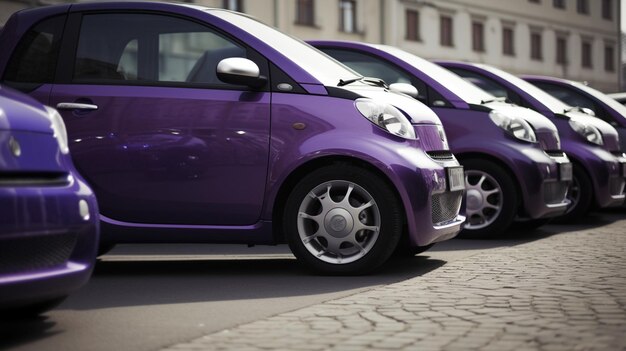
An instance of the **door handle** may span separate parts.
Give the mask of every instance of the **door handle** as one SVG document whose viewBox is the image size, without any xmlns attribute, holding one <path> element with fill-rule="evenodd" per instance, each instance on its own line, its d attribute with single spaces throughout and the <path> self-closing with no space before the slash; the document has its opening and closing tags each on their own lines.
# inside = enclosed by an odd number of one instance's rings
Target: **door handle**
<svg viewBox="0 0 626 351">
<path fill-rule="evenodd" d="M 79 103 L 69 103 L 64 102 L 56 104 L 56 108 L 59 110 L 77 110 L 90 111 L 97 110 L 98 106 L 93 104 Z"/>
</svg>

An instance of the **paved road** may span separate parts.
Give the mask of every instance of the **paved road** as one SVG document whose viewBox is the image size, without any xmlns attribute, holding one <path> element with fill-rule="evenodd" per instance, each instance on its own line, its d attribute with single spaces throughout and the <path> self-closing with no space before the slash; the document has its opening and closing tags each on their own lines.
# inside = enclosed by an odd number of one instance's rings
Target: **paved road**
<svg viewBox="0 0 626 351">
<path fill-rule="evenodd" d="M 209 334 L 284 313 L 321 305 L 325 302 L 352 296 L 358 296 L 390 284 L 430 276 L 456 263 L 472 262 L 472 256 L 489 257 L 505 249 L 545 240 L 558 231 L 590 227 L 584 226 L 569 228 L 549 226 L 544 229 L 523 235 L 518 233 L 502 240 L 486 241 L 453 240 L 436 246 L 431 251 L 411 259 L 392 262 L 375 275 L 363 277 L 326 277 L 312 276 L 301 270 L 285 247 L 258 247 L 252 248 L 209 245 L 128 245 L 117 248 L 99 262 L 91 282 L 58 308 L 37 320 L 0 323 L 0 349 L 23 350 L 154 350 L 185 342 Z M 622 214 L 602 214 L 591 219 L 591 226 L 603 227 L 621 218 Z"/>
<path fill-rule="evenodd" d="M 553 235 L 520 245 L 487 251 L 449 263 L 433 271 L 408 280 L 246 324 L 167 348 L 167 351 L 214 350 L 331 350 L 351 351 L 372 350 L 440 350 L 444 351 L 467 350 L 495 351 L 558 350 L 626 350 L 626 220 L 624 215 L 596 223 L 593 227 L 557 227 Z"/>
</svg>

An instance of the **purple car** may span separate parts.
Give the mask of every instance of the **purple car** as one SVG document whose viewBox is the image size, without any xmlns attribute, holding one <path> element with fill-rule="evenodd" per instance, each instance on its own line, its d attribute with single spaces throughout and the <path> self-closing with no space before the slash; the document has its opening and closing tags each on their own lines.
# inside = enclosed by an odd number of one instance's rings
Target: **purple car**
<svg viewBox="0 0 626 351">
<path fill-rule="evenodd" d="M 618 132 L 620 140 L 620 150 L 626 152 L 626 106 L 605 94 L 582 83 L 578 82 L 554 77 L 536 76 L 522 76 L 521 78 L 529 82 L 567 104 L 571 106 L 579 107 L 585 112 L 599 118 L 612 125 Z"/>
<path fill-rule="evenodd" d="M 465 169 L 467 189 L 467 222 L 462 234 L 467 237 L 490 237 L 501 235 L 515 220 L 522 221 L 525 228 L 540 226 L 550 218 L 565 213 L 567 207 L 566 192 L 571 180 L 571 164 L 568 158 L 561 150 L 557 129 L 551 121 L 532 110 L 506 103 L 473 85 L 442 67 L 394 47 L 353 42 L 318 41 L 311 44 L 362 74 L 381 78 L 392 86 L 399 84 L 409 84 L 417 89 L 416 99 L 430 106 L 441 119 L 449 138 L 450 147 Z"/>
<path fill-rule="evenodd" d="M 178 4 L 135 2 L 68 4 L 16 13 L 10 18 L 0 39 L 2 80 L 61 110 L 70 135 L 70 147 L 75 163 L 99 197 L 104 243 L 187 242 L 274 244 L 287 241 L 296 257 L 317 272 L 341 274 L 366 273 L 383 263 L 399 245 L 417 250 L 457 235 L 465 218 L 459 214 L 464 191 L 463 169 L 449 149 L 439 118 L 428 107 L 401 94 L 388 92 L 378 80 L 367 80 L 308 45 L 251 18 L 230 11 Z"/>
<path fill-rule="evenodd" d="M 98 209 L 94 194 L 77 173 L 68 154 L 67 134 L 61 118 L 56 110 L 43 106 L 31 98 L 0 85 L 0 316 L 6 315 L 7 311 L 20 314 L 37 314 L 55 306 L 67 295 L 86 283 L 92 271 L 98 243 Z"/>
<path fill-rule="evenodd" d="M 564 151 L 568 154 L 574 165 L 573 174 L 573 183 L 568 195 L 573 204 L 564 217 L 564 220 L 580 218 L 593 206 L 602 207 L 613 207 L 621 205 L 625 198 L 624 192 L 626 172 L 626 160 L 620 150 L 618 133 L 610 124 L 581 112 L 579 108 L 569 106 L 542 90 L 520 78 L 503 71 L 487 65 L 458 62 L 437 62 L 442 65 L 497 96 L 509 99 L 513 102 L 533 109 L 551 119 L 559 130 Z"/>
</svg>

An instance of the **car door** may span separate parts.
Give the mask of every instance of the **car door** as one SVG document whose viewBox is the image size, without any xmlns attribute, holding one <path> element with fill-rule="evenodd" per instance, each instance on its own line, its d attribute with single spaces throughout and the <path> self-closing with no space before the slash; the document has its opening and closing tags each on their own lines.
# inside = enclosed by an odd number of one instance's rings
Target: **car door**
<svg viewBox="0 0 626 351">
<path fill-rule="evenodd" d="M 214 28 L 190 19 L 155 13 L 132 13 L 97 12 L 71 14 L 66 26 L 57 83 L 52 86 L 49 103 L 59 109 L 67 126 L 73 160 L 97 193 L 102 215 L 118 221 L 159 224 L 246 225 L 257 223 L 263 203 L 268 161 L 270 126 L 270 92 L 225 84 L 217 79 L 215 67 L 221 59 L 229 57 L 248 57 L 258 64 L 262 73 L 268 70 L 266 61 L 243 44 Z"/>
</svg>

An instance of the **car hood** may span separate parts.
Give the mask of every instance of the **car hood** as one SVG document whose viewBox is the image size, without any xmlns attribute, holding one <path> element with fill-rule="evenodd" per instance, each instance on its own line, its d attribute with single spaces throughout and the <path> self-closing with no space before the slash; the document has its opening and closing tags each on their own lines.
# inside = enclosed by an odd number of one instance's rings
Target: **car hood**
<svg viewBox="0 0 626 351">
<path fill-rule="evenodd" d="M 620 150 L 618 133 L 616 129 L 608 123 L 596 117 L 590 116 L 584 113 L 575 111 L 571 111 L 561 115 L 571 120 L 573 120 L 584 124 L 591 125 L 598 129 L 602 134 L 603 139 L 604 143 L 603 147 L 607 150 L 612 151 Z"/>
<path fill-rule="evenodd" d="M 392 92 L 384 88 L 362 84 L 355 84 L 338 88 L 343 89 L 359 96 L 369 98 L 379 102 L 390 104 L 404 112 L 410 120 L 411 124 L 432 124 L 441 125 L 441 121 L 434 111 L 424 104 L 409 96 L 403 94 Z"/>
<path fill-rule="evenodd" d="M 52 134 L 51 123 L 46 111 L 40 103 L 33 99 L 25 95 L 2 86 L 0 86 L 0 130 L 24 131 L 37 132 Z"/>
</svg>

